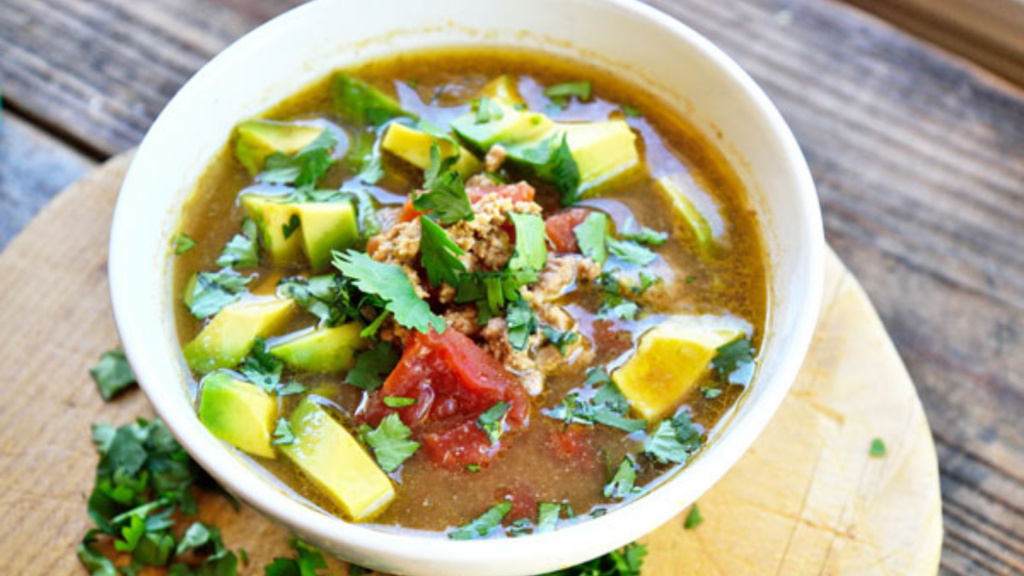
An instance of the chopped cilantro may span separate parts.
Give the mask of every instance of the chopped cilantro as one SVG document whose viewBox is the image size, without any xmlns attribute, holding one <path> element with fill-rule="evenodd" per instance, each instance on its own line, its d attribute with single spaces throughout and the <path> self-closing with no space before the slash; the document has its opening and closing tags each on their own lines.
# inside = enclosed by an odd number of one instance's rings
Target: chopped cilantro
<svg viewBox="0 0 1024 576">
<path fill-rule="evenodd" d="M 80 562 L 89 572 L 91 576 L 118 576 L 118 572 L 113 563 L 90 544 L 83 542 L 77 546 L 77 555 Z"/>
<path fill-rule="evenodd" d="M 361 319 L 360 308 L 365 296 L 353 285 L 351 280 L 340 274 L 327 274 L 308 278 L 297 277 L 283 279 L 278 285 L 278 291 L 283 295 L 293 299 L 297 304 L 318 318 L 325 325 L 332 326 L 351 319 Z"/>
<path fill-rule="evenodd" d="M 701 447 L 701 433 L 694 425 L 688 413 L 681 412 L 673 418 L 663 420 L 646 442 L 644 450 L 651 458 L 663 464 L 670 462 L 683 463 Z"/>
<path fill-rule="evenodd" d="M 520 537 L 528 535 L 533 532 L 534 527 L 532 521 L 528 518 L 520 518 L 511 523 L 507 530 L 507 534 L 513 537 Z"/>
<path fill-rule="evenodd" d="M 687 531 L 695 528 L 703 522 L 703 517 L 702 517 L 697 504 L 695 503 L 688 512 L 684 522 L 684 527 Z"/>
<path fill-rule="evenodd" d="M 476 113 L 475 122 L 478 124 L 488 123 L 492 120 L 502 120 L 503 114 L 501 108 L 488 97 L 482 97 L 474 103 Z"/>
<path fill-rule="evenodd" d="M 625 240 L 629 240 L 644 244 L 655 246 L 661 246 L 667 241 L 668 237 L 667 233 L 654 230 L 643 225 L 638 231 L 625 231 L 621 233 L 621 237 Z M 633 228 L 627 224 L 626 228 Z M 634 222 L 630 218 L 629 223 Z"/>
<path fill-rule="evenodd" d="M 331 157 L 331 152 L 338 144 L 337 139 L 331 130 L 325 129 L 316 139 L 295 154 L 290 156 L 279 152 L 274 153 L 266 158 L 264 171 L 259 177 L 260 181 L 267 183 L 288 184 L 293 184 L 300 189 L 313 189 L 317 181 L 324 176 L 335 160 Z"/>
<path fill-rule="evenodd" d="M 547 324 L 541 324 L 540 328 L 546 339 L 557 348 L 562 356 L 565 356 L 567 348 L 579 340 L 579 334 L 571 330 L 563 332 L 552 326 Z"/>
<path fill-rule="evenodd" d="M 250 276 L 242 276 L 230 268 L 215 272 L 203 272 L 195 275 L 190 283 L 191 290 L 187 290 L 184 296 L 186 306 L 197 319 L 204 319 L 215 314 L 225 307 L 237 301 L 247 285 L 254 278 Z"/>
<path fill-rule="evenodd" d="M 712 399 L 716 398 L 722 394 L 723 390 L 719 388 L 711 387 L 703 387 L 700 389 L 705 399 Z"/>
<path fill-rule="evenodd" d="M 632 118 L 641 117 L 642 113 L 639 108 L 628 104 L 621 104 L 620 108 L 623 114 L 628 118 Z"/>
<path fill-rule="evenodd" d="M 236 235 L 225 245 L 221 254 L 216 262 L 217 266 L 225 267 L 252 268 L 258 266 L 257 229 L 256 222 L 248 218 L 244 218 L 241 227 L 241 233 Z"/>
<path fill-rule="evenodd" d="M 547 260 L 546 231 L 543 219 L 538 214 L 533 214 L 510 212 L 508 215 L 512 221 L 515 231 L 515 249 L 512 257 L 508 264 L 508 268 L 514 270 L 531 269 L 538 272 L 543 269 Z"/>
<path fill-rule="evenodd" d="M 293 214 L 290 218 L 288 223 L 281 225 L 283 235 L 286 240 L 290 238 L 293 233 L 297 230 L 300 225 L 300 221 L 297 214 Z"/>
<path fill-rule="evenodd" d="M 345 379 L 346 383 L 368 391 L 377 389 L 382 385 L 386 377 L 395 367 L 399 360 L 399 356 L 393 349 L 391 345 L 385 342 L 379 342 L 372 348 L 357 355 L 354 366 L 348 373 Z"/>
<path fill-rule="evenodd" d="M 442 160 L 439 146 L 435 141 L 430 148 L 431 165 L 425 172 L 424 188 L 428 191 L 413 198 L 413 205 L 418 210 L 427 211 L 442 224 L 450 224 L 463 220 L 472 220 L 474 216 L 472 208 L 463 179 L 459 172 L 452 169 L 458 157 L 452 156 Z"/>
<path fill-rule="evenodd" d="M 489 440 L 493 444 L 499 440 L 503 433 L 505 415 L 511 406 L 509 402 L 501 401 L 492 406 L 481 414 L 477 420 L 477 425 L 486 433 Z"/>
<path fill-rule="evenodd" d="M 505 500 L 500 503 L 493 506 L 480 516 L 469 523 L 448 533 L 449 538 L 456 540 L 466 540 L 482 538 L 489 536 L 495 529 L 499 527 L 502 521 L 512 509 L 512 503 L 510 500 Z"/>
<path fill-rule="evenodd" d="M 466 253 L 448 237 L 444 229 L 425 215 L 420 215 L 421 230 L 420 253 L 420 261 L 427 273 L 430 284 L 436 287 L 440 287 L 442 282 L 454 287 L 458 285 L 458 273 L 466 271 L 465 265 L 456 257 Z"/>
<path fill-rule="evenodd" d="M 635 486 L 636 476 L 636 469 L 634 461 L 627 454 L 624 458 L 610 482 L 604 487 L 604 494 L 606 498 L 623 499 L 631 495 L 639 493 L 640 489 Z"/>
<path fill-rule="evenodd" d="M 574 96 L 581 101 L 585 102 L 590 100 L 592 95 L 592 84 L 588 81 L 576 81 L 557 84 L 544 89 L 543 94 L 548 97 L 553 104 L 559 108 L 563 109 L 567 106 L 569 98 Z"/>
<path fill-rule="evenodd" d="M 296 381 L 291 381 L 279 387 L 276 391 L 279 396 L 284 396 L 301 394 L 307 391 L 307 387 Z"/>
<path fill-rule="evenodd" d="M 697 277 L 693 275 L 687 275 L 685 279 L 686 283 L 691 283 L 695 281 L 696 281 Z"/>
<path fill-rule="evenodd" d="M 599 384 L 605 384 L 611 382 L 610 377 L 607 372 L 603 367 L 594 367 L 586 370 L 586 378 L 584 382 L 584 386 L 593 386 Z"/>
<path fill-rule="evenodd" d="M 409 439 L 411 435 L 411 431 L 402 421 L 395 412 L 386 416 L 375 430 L 370 431 L 365 434 L 365 441 L 373 450 L 375 458 L 383 470 L 387 472 L 393 472 L 407 459 L 413 455 L 418 449 L 420 444 Z"/>
<path fill-rule="evenodd" d="M 615 298 L 606 298 L 604 302 L 599 309 L 596 315 L 598 319 L 618 319 L 634 321 L 639 311 L 639 306 L 634 302 L 622 299 L 620 296 Z"/>
<path fill-rule="evenodd" d="M 390 311 L 385 310 L 379 312 L 376 318 L 368 325 L 360 331 L 360 338 L 376 338 L 377 333 L 382 324 L 391 315 Z"/>
<path fill-rule="evenodd" d="M 439 333 L 444 332 L 445 322 L 430 310 L 429 305 L 416 294 L 411 282 L 402 269 L 398 266 L 377 262 L 365 254 L 351 250 L 341 253 L 335 251 L 333 264 L 360 289 L 365 293 L 372 294 L 382 299 L 386 308 L 394 315 L 395 321 L 404 326 L 426 333 L 432 328 Z"/>
<path fill-rule="evenodd" d="M 196 241 L 185 233 L 178 233 L 174 239 L 174 250 L 176 255 L 182 255 L 193 249 L 196 245 Z"/>
<path fill-rule="evenodd" d="M 530 337 L 538 330 L 539 322 L 530 305 L 524 298 L 520 297 L 508 304 L 506 316 L 509 344 L 517 351 L 526 350 Z"/>
<path fill-rule="evenodd" d="M 647 421 L 627 418 L 629 403 L 603 369 L 596 368 L 589 371 L 585 384 L 586 388 L 599 383 L 603 385 L 592 394 L 585 388 L 583 392 L 578 391 L 570 392 L 559 405 L 543 412 L 549 417 L 565 421 L 567 425 L 573 423 L 588 425 L 598 423 L 632 433 L 646 428 Z"/>
<path fill-rule="evenodd" d="M 730 383 L 737 384 L 747 384 L 752 376 L 753 360 L 754 351 L 749 338 L 742 338 L 717 348 L 717 354 L 712 363 L 713 368 Z"/>
<path fill-rule="evenodd" d="M 881 438 L 874 438 L 870 445 L 869 452 L 869 456 L 877 458 L 884 457 L 887 453 L 887 446 Z"/>
<path fill-rule="evenodd" d="M 642 294 L 655 284 L 661 282 L 662 278 L 659 276 L 642 270 L 639 275 L 640 282 L 639 286 L 633 288 L 634 292 L 638 294 Z"/>
<path fill-rule="evenodd" d="M 270 564 L 265 567 L 265 576 L 318 576 L 318 570 L 328 567 L 323 554 L 317 549 L 297 539 L 292 539 L 290 543 L 296 551 L 296 556 L 292 558 L 275 558 Z M 233 574 L 224 576 L 233 576 Z"/>
<path fill-rule="evenodd" d="M 480 465 L 475 463 L 472 463 L 465 466 L 466 470 L 470 472 L 475 473 L 479 471 L 480 469 Z"/>
<path fill-rule="evenodd" d="M 211 530 L 205 525 L 200 522 L 193 522 L 184 533 L 179 541 L 175 550 L 175 555 L 180 555 L 189 550 L 199 548 L 207 544 L 211 539 Z"/>
<path fill-rule="evenodd" d="M 411 406 L 417 403 L 417 399 L 415 398 L 394 396 L 385 396 L 383 399 L 383 403 L 390 408 L 402 408 Z"/>
<path fill-rule="evenodd" d="M 103 353 L 95 366 L 90 369 L 90 374 L 95 383 L 100 394 L 105 401 L 109 401 L 119 393 L 136 383 L 136 378 L 129 364 L 124 353 L 121 349 L 115 349 Z"/>
<path fill-rule="evenodd" d="M 537 274 L 531 270 L 523 270 L 515 271 L 507 269 L 491 272 L 478 271 L 462 274 L 455 298 L 456 303 L 476 302 L 481 316 L 480 320 L 484 322 L 492 316 L 499 314 L 508 302 L 513 302 L 521 300 L 520 287 L 537 281 Z"/>
<path fill-rule="evenodd" d="M 273 435 L 272 445 L 293 445 L 296 439 L 289 422 L 285 418 L 281 417 L 277 422 Z"/>
<path fill-rule="evenodd" d="M 600 264 L 604 264 L 607 258 L 606 240 L 609 224 L 608 216 L 600 212 L 591 212 L 584 221 L 573 229 L 578 245 L 582 254 Z"/>
<path fill-rule="evenodd" d="M 560 194 L 560 201 L 563 206 L 574 204 L 579 198 L 580 175 L 578 166 L 567 144 L 567 136 L 563 134 L 560 143 L 556 144 L 557 135 L 550 138 L 539 146 L 543 152 L 530 154 L 529 160 L 537 165 L 536 171 L 539 176 L 553 183 Z M 539 154 L 543 154 L 543 160 L 537 162 Z"/>
<path fill-rule="evenodd" d="M 557 525 L 562 508 L 562 503 L 556 502 L 540 502 L 538 505 L 538 517 L 536 525 L 535 533 L 539 534 L 554 531 Z"/>
<path fill-rule="evenodd" d="M 249 354 L 243 362 L 239 370 L 246 379 L 269 393 L 274 393 L 279 385 L 284 363 L 269 353 L 266 343 L 263 339 L 257 338 Z"/>
<path fill-rule="evenodd" d="M 354 564 L 350 564 L 348 568 L 348 572 L 349 576 L 362 576 L 373 573 L 373 570 Z"/>
<path fill-rule="evenodd" d="M 146 531 L 145 521 L 142 516 L 132 514 L 129 523 L 121 529 L 121 533 L 122 539 L 115 540 L 114 545 L 116 550 L 122 552 L 131 552 L 136 549 L 140 540 Z"/>
<path fill-rule="evenodd" d="M 630 240 L 619 240 L 612 238 L 607 238 L 607 248 L 609 253 L 623 261 L 644 266 L 653 262 L 658 257 L 648 249 Z"/>
</svg>

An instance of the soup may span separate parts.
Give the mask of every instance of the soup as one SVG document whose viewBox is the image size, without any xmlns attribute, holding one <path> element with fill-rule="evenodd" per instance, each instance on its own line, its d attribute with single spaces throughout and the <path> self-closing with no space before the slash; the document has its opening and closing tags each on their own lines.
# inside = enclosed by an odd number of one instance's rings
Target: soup
<svg viewBox="0 0 1024 576">
<path fill-rule="evenodd" d="M 641 89 L 582 63 L 522 52 L 453 51 L 409 54 L 333 74 L 258 117 L 238 124 L 231 141 L 209 167 L 182 213 L 175 242 L 174 287 L 177 327 L 185 359 L 194 376 L 199 418 L 214 435 L 248 455 L 288 486 L 330 514 L 391 530 L 417 530 L 457 539 L 530 535 L 598 516 L 639 496 L 694 458 L 712 430 L 751 384 L 767 312 L 766 264 L 758 227 L 738 179 L 709 141 Z"/>
</svg>

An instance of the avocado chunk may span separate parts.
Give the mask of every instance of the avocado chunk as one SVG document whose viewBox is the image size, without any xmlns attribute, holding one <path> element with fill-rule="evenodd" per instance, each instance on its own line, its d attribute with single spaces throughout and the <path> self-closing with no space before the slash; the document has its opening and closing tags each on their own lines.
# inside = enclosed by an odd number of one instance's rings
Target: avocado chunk
<svg viewBox="0 0 1024 576">
<path fill-rule="evenodd" d="M 724 233 L 725 226 L 717 205 L 711 197 L 700 189 L 688 173 L 675 173 L 661 177 L 656 180 L 656 187 L 668 200 L 673 209 L 680 215 L 692 234 L 702 254 L 706 255 L 712 252 L 716 245 L 716 239 Z"/>
<path fill-rule="evenodd" d="M 333 250 L 343 250 L 354 245 L 359 240 L 359 230 L 356 215 L 356 210 L 351 200 L 344 199 L 328 202 L 304 203 L 295 204 L 293 210 L 298 214 L 303 247 L 313 270 L 317 271 L 325 268 L 330 264 Z"/>
<path fill-rule="evenodd" d="M 206 373 L 217 369 L 234 367 L 241 362 L 251 349 L 257 339 L 269 336 L 282 327 L 292 316 L 297 308 L 291 299 L 272 298 L 235 303 L 222 309 L 184 349 L 184 354 L 187 364 L 194 370 L 201 373 Z"/>
<path fill-rule="evenodd" d="M 480 95 L 485 96 L 493 100 L 503 101 L 514 105 L 519 104 L 519 105 L 526 104 L 518 89 L 518 79 L 510 75 L 501 75 L 490 81 L 481 88 Z"/>
<path fill-rule="evenodd" d="M 347 370 L 352 367 L 355 352 L 366 347 L 366 341 L 359 336 L 363 326 L 358 322 L 351 322 L 335 327 L 311 328 L 282 338 L 271 345 L 269 353 L 281 360 L 291 369 L 297 371 L 330 373 Z"/>
<path fill-rule="evenodd" d="M 281 451 L 332 501 L 336 503 L 354 521 L 363 521 L 381 512 L 394 498 L 395 492 L 391 481 L 354 437 L 322 408 L 307 398 L 295 409 L 290 418 L 290 425 L 295 438 L 295 443 L 280 446 Z"/>
<path fill-rule="evenodd" d="M 718 348 L 750 334 L 750 325 L 738 318 L 710 316 L 678 316 L 670 319 L 643 335 L 635 353 L 624 365 L 612 373 L 612 379 L 630 403 L 632 410 L 648 421 L 655 422 L 673 411 L 686 394 L 693 389 L 710 370 Z"/>
<path fill-rule="evenodd" d="M 300 221 L 294 204 L 284 202 L 284 198 L 246 194 L 242 196 L 241 202 L 249 217 L 257 223 L 261 243 L 269 255 L 274 266 L 281 267 L 295 264 L 299 260 L 303 247 L 302 237 L 297 227 Z"/>
<path fill-rule="evenodd" d="M 225 372 L 215 372 L 202 379 L 199 413 L 200 420 L 214 436 L 249 454 L 272 459 L 276 456 L 271 443 L 272 433 L 277 415 L 277 402 L 270 394 L 255 385 L 235 378 Z"/>
<path fill-rule="evenodd" d="M 403 159 L 421 169 L 427 169 L 431 166 L 430 152 L 432 145 L 437 142 L 442 158 L 459 156 L 453 168 L 465 177 L 479 172 L 481 168 L 480 162 L 471 152 L 449 140 L 439 139 L 425 132 L 397 123 L 392 123 L 388 127 L 381 142 L 381 148 Z"/>
<path fill-rule="evenodd" d="M 500 118 L 493 115 L 489 122 L 477 122 L 477 114 L 469 113 L 455 119 L 452 123 L 453 130 L 474 148 L 486 153 L 494 144 L 501 144 L 507 151 L 509 161 L 516 167 L 530 172 L 542 178 L 547 178 L 548 169 L 544 165 L 548 160 L 551 146 L 560 144 L 564 136 L 570 153 L 577 166 L 580 178 L 578 193 L 592 194 L 602 186 L 640 166 L 635 135 L 626 122 L 621 120 L 581 123 L 555 123 L 542 113 L 516 109 L 506 101 L 494 100 L 501 114 Z"/>
<path fill-rule="evenodd" d="M 290 155 L 296 153 L 317 138 L 325 129 L 321 127 L 264 120 L 250 120 L 240 123 L 235 130 L 235 156 L 251 175 L 255 175 L 262 171 L 265 159 L 276 151 Z"/>
<path fill-rule="evenodd" d="M 332 79 L 330 92 L 334 110 L 347 121 L 361 127 L 377 127 L 394 118 L 403 117 L 418 119 L 416 115 L 403 109 L 395 99 L 387 95 L 363 81 L 341 73 L 336 73 Z"/>
</svg>

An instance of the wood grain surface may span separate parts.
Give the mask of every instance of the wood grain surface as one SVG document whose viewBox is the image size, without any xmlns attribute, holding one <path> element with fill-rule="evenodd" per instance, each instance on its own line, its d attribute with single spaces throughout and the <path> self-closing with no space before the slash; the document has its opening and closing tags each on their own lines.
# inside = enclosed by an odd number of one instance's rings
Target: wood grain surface
<svg viewBox="0 0 1024 576">
<path fill-rule="evenodd" d="M 680 515 L 643 540 L 650 547 L 643 576 L 753 576 L 761 574 L 859 576 L 924 576 L 936 573 L 943 533 L 935 449 L 915 388 L 863 290 L 835 256 L 830 253 L 822 314 L 810 353 L 792 392 L 766 431 L 733 470 L 698 502 L 705 522 L 687 531 Z M 117 342 L 107 295 L 106 252 L 110 214 L 129 157 L 122 155 L 71 187 L 43 211 L 0 257 L 0 277 L 11 279 L 0 307 L 0 324 L 19 336 L 0 342 L 0 423 L 0 481 L 5 487 L 0 506 L 0 573 L 33 576 L 80 573 L 73 551 L 89 525 L 84 497 L 91 489 L 96 457 L 90 442 L 89 425 L 100 420 L 120 424 L 152 411 L 138 389 L 104 405 L 86 372 L 98 356 Z M 252 562 L 239 573 L 258 575 L 268 560 L 287 553 L 286 533 L 247 508 L 234 512 L 222 497 L 211 496 L 202 500 L 200 519 L 220 526 L 228 547 L 246 549 Z M 883 458 L 870 458 L 868 447 L 875 436 L 884 439 L 889 453 Z M 44 285 L 47 298 L 38 298 Z"/>
<path fill-rule="evenodd" d="M 866 287 L 917 384 L 934 431 L 941 471 L 946 536 L 942 559 L 943 574 L 1024 574 L 1024 267 L 1024 95 L 982 71 L 834 0 L 655 0 L 653 4 L 699 30 L 737 59 L 769 93 L 793 128 L 809 160 L 821 196 L 829 241 Z M 68 148 L 98 159 L 136 144 L 160 108 L 195 69 L 231 40 L 292 3 L 263 0 L 0 0 L 0 75 L 5 102 L 23 118 L 56 137 L 52 159 Z M 11 157 L 0 153 L 0 175 L 13 170 Z"/>
</svg>

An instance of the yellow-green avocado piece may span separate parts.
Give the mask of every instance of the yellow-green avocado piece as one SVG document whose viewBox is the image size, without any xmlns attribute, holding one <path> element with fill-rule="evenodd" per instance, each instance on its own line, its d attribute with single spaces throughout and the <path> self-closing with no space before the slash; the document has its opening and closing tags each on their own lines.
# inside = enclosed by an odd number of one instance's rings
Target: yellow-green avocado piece
<svg viewBox="0 0 1024 576">
<path fill-rule="evenodd" d="M 290 369 L 298 371 L 331 373 L 350 369 L 354 363 L 354 352 L 366 348 L 366 340 L 359 336 L 363 326 L 358 322 L 352 322 L 334 327 L 323 327 L 309 329 L 284 337 L 270 346 L 269 352 L 284 362 Z"/>
<path fill-rule="evenodd" d="M 751 331 L 748 323 L 733 317 L 701 316 L 676 316 L 659 325 L 642 336 L 635 353 L 624 365 L 612 373 L 612 379 L 629 402 L 634 411 L 648 421 L 654 422 L 669 414 L 709 370 L 718 348 L 743 337 Z"/>
<path fill-rule="evenodd" d="M 622 120 L 608 120 L 610 121 L 564 124 L 557 125 L 564 132 L 569 150 L 578 167 L 580 178 L 579 192 L 583 194 L 639 166 L 639 157 L 635 143 L 636 137 L 626 122 Z"/>
<path fill-rule="evenodd" d="M 307 398 L 295 409 L 290 418 L 290 425 L 295 438 L 294 444 L 280 446 L 281 451 L 332 501 L 339 505 L 348 517 L 355 521 L 363 521 L 381 512 L 394 499 L 395 491 L 390 479 L 354 437 L 322 408 Z"/>
<path fill-rule="evenodd" d="M 313 271 L 323 270 L 331 263 L 332 251 L 348 249 L 358 241 L 359 232 L 355 205 L 349 200 L 343 199 L 329 202 L 314 202 L 294 204 L 294 211 L 298 214 L 303 247 Z"/>
<path fill-rule="evenodd" d="M 245 193 L 241 198 L 241 202 L 246 212 L 257 224 L 262 245 L 269 255 L 274 266 L 279 267 L 293 265 L 299 261 L 303 247 L 302 237 L 295 225 L 299 220 L 295 204 L 283 202 L 283 198 L 278 198 Z M 291 231 L 288 235 L 285 234 L 286 229 Z"/>
<path fill-rule="evenodd" d="M 213 435 L 247 453 L 265 458 L 276 458 L 271 442 L 272 433 L 277 416 L 277 403 L 275 398 L 254 384 L 240 380 L 225 372 L 215 372 L 203 378 L 200 398 L 199 419 Z"/>
<path fill-rule="evenodd" d="M 452 168 L 465 177 L 479 172 L 481 168 L 481 163 L 471 152 L 451 141 L 439 139 L 418 129 L 412 128 L 396 122 L 389 125 L 381 142 L 382 148 L 421 169 L 427 169 L 431 166 L 430 152 L 432 145 L 437 142 L 442 158 L 447 158 L 458 155 L 458 159 Z"/>
<path fill-rule="evenodd" d="M 231 368 L 241 362 L 251 349 L 257 339 L 269 336 L 279 329 L 290 319 L 297 308 L 292 299 L 278 298 L 235 303 L 220 310 L 195 338 L 184 349 L 184 355 L 187 363 L 193 370 L 204 373 L 223 368 Z"/>
<path fill-rule="evenodd" d="M 515 105 L 518 104 L 525 104 L 525 100 L 522 97 L 518 89 L 518 79 L 510 75 L 505 74 L 497 77 L 490 81 L 481 88 L 480 95 L 483 96 Z"/>
<path fill-rule="evenodd" d="M 724 224 L 715 201 L 706 193 L 700 189 L 692 177 L 686 173 L 675 173 L 656 178 L 657 189 L 666 197 L 673 208 L 683 219 L 692 233 L 702 253 L 707 254 L 715 248 L 717 236 L 724 232 Z"/>
<path fill-rule="evenodd" d="M 316 126 L 295 124 L 264 120 L 248 120 L 239 124 L 235 131 L 235 156 L 251 175 L 255 175 L 262 171 L 266 158 L 275 152 L 279 152 L 290 155 L 294 154 L 316 139 L 326 128 Z"/>
</svg>

